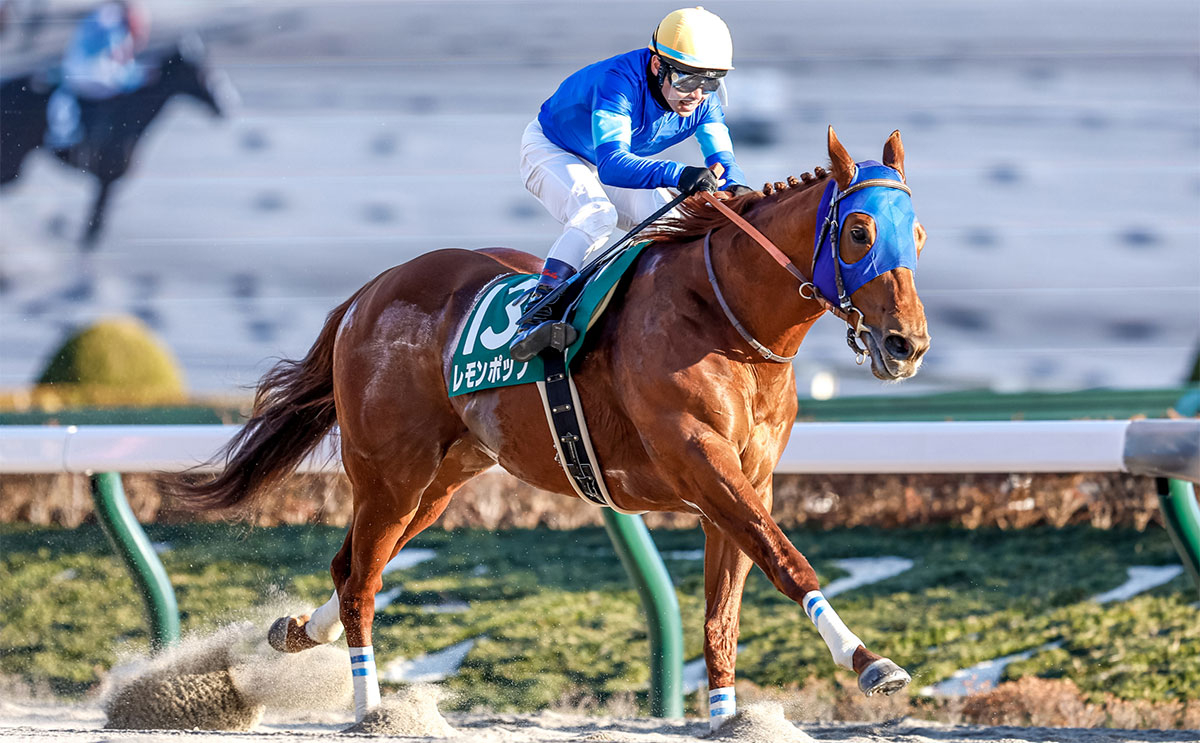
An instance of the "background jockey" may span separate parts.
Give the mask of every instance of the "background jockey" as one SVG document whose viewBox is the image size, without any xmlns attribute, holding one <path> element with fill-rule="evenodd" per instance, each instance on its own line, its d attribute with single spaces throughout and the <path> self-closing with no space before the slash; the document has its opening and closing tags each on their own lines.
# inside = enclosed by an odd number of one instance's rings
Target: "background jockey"
<svg viewBox="0 0 1200 743">
<path fill-rule="evenodd" d="M 137 62 L 135 55 L 145 47 L 149 29 L 148 17 L 140 7 L 125 0 L 116 0 L 100 4 L 79 23 L 63 58 L 61 83 L 49 100 L 46 145 L 58 149 L 68 148 L 79 142 L 83 135 L 80 114 L 79 100 L 102 100 L 138 90 L 146 81 L 148 70 Z"/>
<path fill-rule="evenodd" d="M 565 228 L 550 249 L 539 283 L 524 304 L 526 309 L 580 269 L 589 250 L 603 246 L 614 228 L 630 229 L 672 199 L 665 187 L 674 187 L 685 193 L 723 188 L 734 195 L 749 189 L 735 160 L 720 98 L 714 95 L 732 64 L 732 41 L 726 25 L 717 15 L 698 7 L 673 11 L 658 25 L 647 48 L 631 51 L 587 66 L 568 77 L 542 106 L 539 115 L 526 127 L 521 144 L 521 173 L 526 187 Z M 514 359 L 525 362 L 550 345 L 552 309 L 547 307 L 521 326 L 509 348 Z M 726 168 L 721 182 L 706 168 L 646 158 L 695 135 L 708 166 L 719 162 Z"/>
</svg>

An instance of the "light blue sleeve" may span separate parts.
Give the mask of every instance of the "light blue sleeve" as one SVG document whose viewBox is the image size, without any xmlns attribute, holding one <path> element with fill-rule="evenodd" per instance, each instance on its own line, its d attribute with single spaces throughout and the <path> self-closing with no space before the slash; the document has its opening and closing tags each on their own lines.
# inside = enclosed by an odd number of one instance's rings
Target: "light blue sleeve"
<svg viewBox="0 0 1200 743">
<path fill-rule="evenodd" d="M 721 152 L 727 152 L 732 153 L 733 149 L 731 138 L 727 127 L 724 123 L 714 122 L 708 122 L 703 124 L 698 128 L 695 136 L 703 154 L 706 159 Z"/>
<path fill-rule="evenodd" d="M 683 169 L 683 165 L 672 161 L 644 158 L 631 153 L 632 125 L 629 80 L 618 74 L 610 73 L 603 80 L 593 100 L 592 136 L 598 174 L 602 184 L 625 188 L 651 188 L 675 186 Z"/>
<path fill-rule="evenodd" d="M 725 170 L 723 177 L 726 182 L 722 190 L 727 190 L 734 185 L 747 185 L 745 174 L 738 165 L 734 156 L 731 137 L 727 126 L 724 121 L 723 109 L 715 99 L 710 106 L 706 108 L 704 121 L 697 127 L 695 135 L 708 167 L 720 162 Z"/>
<path fill-rule="evenodd" d="M 592 116 L 592 130 L 593 146 L 598 149 L 601 145 L 611 142 L 624 143 L 628 148 L 632 140 L 632 125 L 629 116 L 606 110 L 595 110 Z"/>
</svg>

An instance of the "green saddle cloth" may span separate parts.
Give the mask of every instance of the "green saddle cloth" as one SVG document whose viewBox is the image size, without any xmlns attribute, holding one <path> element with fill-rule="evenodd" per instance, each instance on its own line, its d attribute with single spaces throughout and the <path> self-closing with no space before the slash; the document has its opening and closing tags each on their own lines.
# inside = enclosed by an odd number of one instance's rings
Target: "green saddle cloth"
<svg viewBox="0 0 1200 743">
<path fill-rule="evenodd" d="M 488 389 L 540 381 L 544 379 L 542 359 L 535 358 L 525 363 L 514 362 L 509 355 L 508 346 L 515 335 L 524 297 L 537 283 L 539 276 L 534 274 L 508 274 L 495 279 L 481 293 L 481 298 L 471 309 L 455 349 L 448 384 L 450 397 Z M 648 245 L 648 240 L 631 246 L 588 281 L 574 311 L 568 320 L 580 335 L 565 352 L 568 367 L 582 346 L 587 332 L 606 308 L 621 279 Z"/>
</svg>

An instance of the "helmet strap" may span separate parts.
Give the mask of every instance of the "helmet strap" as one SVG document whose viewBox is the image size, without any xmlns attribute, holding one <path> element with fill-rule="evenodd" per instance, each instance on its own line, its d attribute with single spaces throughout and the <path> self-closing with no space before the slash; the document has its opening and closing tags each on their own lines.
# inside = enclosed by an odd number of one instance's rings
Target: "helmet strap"
<svg viewBox="0 0 1200 743">
<path fill-rule="evenodd" d="M 670 73 L 670 68 L 665 59 L 661 55 L 657 55 L 659 63 L 659 67 L 657 75 L 657 83 L 660 90 L 667 80 L 668 76 Z"/>
<path fill-rule="evenodd" d="M 671 106 L 663 94 L 663 90 L 668 74 L 667 66 L 660 55 L 654 54 L 659 60 L 659 71 L 655 74 L 651 74 L 651 66 L 647 62 L 647 81 L 651 88 L 651 93 L 656 102 L 666 111 L 672 111 Z"/>
</svg>

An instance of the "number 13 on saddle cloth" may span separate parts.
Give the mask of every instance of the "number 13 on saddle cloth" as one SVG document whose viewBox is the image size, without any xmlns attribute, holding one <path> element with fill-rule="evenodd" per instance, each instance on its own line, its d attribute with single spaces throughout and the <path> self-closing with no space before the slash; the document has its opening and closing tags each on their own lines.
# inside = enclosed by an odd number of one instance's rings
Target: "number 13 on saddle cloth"
<svg viewBox="0 0 1200 743">
<path fill-rule="evenodd" d="M 541 381 L 544 377 L 543 360 L 536 358 L 524 363 L 513 361 L 509 355 L 508 344 L 516 331 L 523 298 L 538 282 L 537 274 L 508 274 L 491 281 L 480 293 L 480 297 L 466 317 L 456 343 L 448 382 L 449 396 L 456 396 L 487 389 Z M 628 248 L 595 275 L 584 288 L 574 310 L 567 319 L 578 332 L 578 339 L 564 351 L 568 367 L 584 343 L 586 332 L 600 316 L 617 290 L 620 280 L 634 265 L 649 242 L 641 242 Z"/>
</svg>

